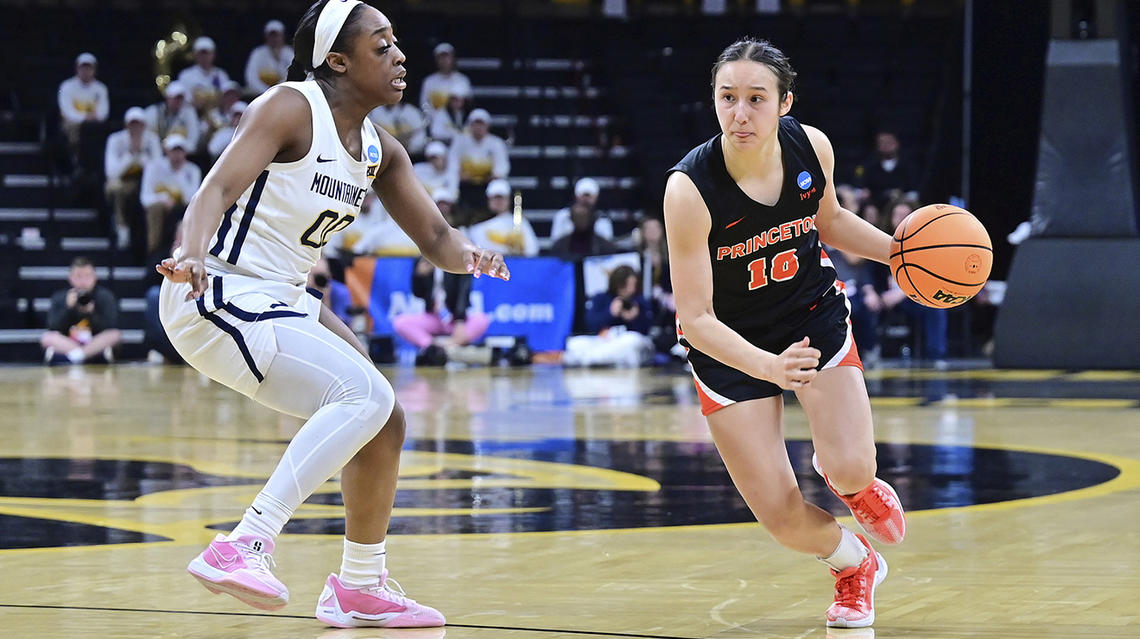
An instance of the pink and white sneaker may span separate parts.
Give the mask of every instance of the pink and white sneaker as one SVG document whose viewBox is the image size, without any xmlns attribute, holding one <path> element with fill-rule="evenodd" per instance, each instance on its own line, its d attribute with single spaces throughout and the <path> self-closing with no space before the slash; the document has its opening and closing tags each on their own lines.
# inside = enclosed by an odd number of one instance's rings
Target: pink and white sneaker
<svg viewBox="0 0 1140 639">
<path fill-rule="evenodd" d="M 289 596 L 286 586 L 271 573 L 275 565 L 271 554 L 274 548 L 273 540 L 247 535 L 228 541 L 223 534 L 218 534 L 208 547 L 188 565 L 187 570 L 214 594 L 229 594 L 250 606 L 264 610 L 277 610 L 288 604 Z"/>
<path fill-rule="evenodd" d="M 881 543 L 892 545 L 901 543 L 905 537 L 906 531 L 905 515 L 898 495 L 890 484 L 878 477 L 868 486 L 859 492 L 852 495 L 842 495 L 832 485 L 819 464 L 817 456 L 813 453 L 812 464 L 814 469 L 825 481 L 828 487 L 851 511 L 855 519 L 868 534 Z"/>
<path fill-rule="evenodd" d="M 446 622 L 444 616 L 433 608 L 420 604 L 406 596 L 403 590 L 395 580 L 389 579 L 386 570 L 377 585 L 364 588 L 350 588 L 342 584 L 337 574 L 330 574 L 319 598 L 315 617 L 328 625 L 341 628 L 368 627 L 410 628 L 443 626 Z"/>
</svg>

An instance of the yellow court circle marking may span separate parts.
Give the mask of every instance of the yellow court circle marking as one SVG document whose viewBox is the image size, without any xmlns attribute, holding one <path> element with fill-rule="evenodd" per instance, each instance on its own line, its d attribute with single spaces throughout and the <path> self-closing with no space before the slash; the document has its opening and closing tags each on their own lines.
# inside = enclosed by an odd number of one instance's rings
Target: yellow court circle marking
<svg viewBox="0 0 1140 639">
<path fill-rule="evenodd" d="M 148 494 L 132 500 L 98 500 L 35 498 L 0 498 L 0 514 L 64 521 L 116 528 L 171 538 L 169 542 L 142 542 L 95 546 L 5 549 L 0 553 L 73 551 L 83 549 L 141 546 L 196 544 L 216 533 L 205 526 L 232 518 L 233 507 L 242 507 L 261 484 L 179 489 Z M 448 461 L 439 468 L 463 468 L 521 476 L 496 479 L 495 483 L 479 482 L 479 486 L 497 486 L 652 491 L 661 489 L 657 481 L 635 474 L 594 467 L 486 456 L 480 457 L 450 453 L 424 453 Z M 1117 477 L 1100 484 L 1053 494 L 992 503 L 909 511 L 908 518 L 927 518 L 961 513 L 1009 510 L 1100 497 L 1140 487 L 1140 460 L 1114 455 L 995 443 L 976 442 L 967 447 L 978 449 L 995 449 L 1091 460 L 1119 469 Z M 599 529 L 494 533 L 407 534 L 401 537 L 458 538 L 530 535 L 636 534 L 759 526 L 755 521 L 738 523 Z M 410 516 L 434 516 L 456 514 L 484 515 L 543 511 L 547 508 L 504 508 L 493 511 L 461 508 L 401 508 L 395 513 Z M 296 518 L 343 516 L 343 506 L 303 504 Z M 145 460 L 199 467 L 193 461 L 147 456 Z M 473 480 L 442 480 L 446 487 L 471 487 Z M 912 445 L 937 445 L 941 442 L 893 440 L 885 443 Z M 318 492 L 327 493 L 339 489 L 334 481 L 324 485 Z M 439 488 L 429 480 L 411 479 L 422 484 L 416 488 Z M 191 502 L 206 498 L 214 502 L 204 507 Z M 422 473 L 426 459 L 418 461 L 417 475 Z M 104 455 L 95 457 L 107 459 L 123 457 Z M 327 536 L 306 533 L 307 538 Z M 181 520 L 178 515 L 193 515 Z"/>
</svg>

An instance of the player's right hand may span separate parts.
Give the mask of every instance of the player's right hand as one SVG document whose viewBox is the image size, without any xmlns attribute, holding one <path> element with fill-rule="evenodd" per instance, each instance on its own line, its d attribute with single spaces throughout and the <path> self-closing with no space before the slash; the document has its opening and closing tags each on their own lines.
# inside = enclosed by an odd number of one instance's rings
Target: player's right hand
<svg viewBox="0 0 1140 639">
<path fill-rule="evenodd" d="M 769 380 L 786 390 L 799 390 L 810 384 L 816 375 L 821 353 L 818 349 L 810 347 L 809 337 L 805 337 L 799 341 L 791 345 L 776 358 L 773 368 L 773 374 Z"/>
<path fill-rule="evenodd" d="M 207 290 L 207 275 L 203 260 L 195 257 L 182 257 L 182 259 L 166 258 L 156 266 L 156 270 L 168 280 L 178 283 L 189 283 L 192 288 L 185 298 L 188 301 L 198 299 Z"/>
</svg>

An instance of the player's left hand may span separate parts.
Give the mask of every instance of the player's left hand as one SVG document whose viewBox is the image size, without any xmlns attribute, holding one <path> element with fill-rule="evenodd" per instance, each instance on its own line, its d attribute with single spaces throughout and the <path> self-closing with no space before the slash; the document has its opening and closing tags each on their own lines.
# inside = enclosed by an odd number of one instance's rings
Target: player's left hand
<svg viewBox="0 0 1140 639">
<path fill-rule="evenodd" d="M 510 280 L 510 273 L 501 253 L 489 249 L 475 248 L 466 251 L 464 259 L 467 271 L 477 278 L 484 274 L 506 281 Z"/>
</svg>

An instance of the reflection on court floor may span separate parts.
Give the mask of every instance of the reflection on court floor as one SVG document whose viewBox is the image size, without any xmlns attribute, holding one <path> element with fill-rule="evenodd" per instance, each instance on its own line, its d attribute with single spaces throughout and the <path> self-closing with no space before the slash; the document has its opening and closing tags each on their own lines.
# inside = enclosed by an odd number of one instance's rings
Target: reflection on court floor
<svg viewBox="0 0 1140 639">
<path fill-rule="evenodd" d="M 338 559 L 344 512 L 335 477 L 303 505 L 281 539 L 279 565 L 297 603 L 269 616 L 208 595 L 183 574 L 184 563 L 217 531 L 230 528 L 273 467 L 300 422 L 274 414 L 184 368 L 121 366 L 108 368 L 0 368 L 0 381 L 9 392 L 0 397 L 0 563 L 7 578 L 0 587 L 0 610 L 15 636 L 388 637 L 795 637 L 1125 637 L 1140 582 L 1140 556 L 1102 550 L 1134 546 L 1134 491 L 1140 488 L 1140 374 L 1128 372 L 876 370 L 867 375 L 876 417 L 880 474 L 895 486 L 912 516 L 908 541 L 889 553 L 893 573 L 880 591 L 877 635 L 829 632 L 820 623 L 830 588 L 825 570 L 769 541 L 737 494 L 710 440 L 688 375 L 648 371 L 534 369 L 387 370 L 410 421 L 392 530 L 392 568 L 414 596 L 444 609 L 453 625 L 432 635 L 405 631 L 347 632 L 321 628 L 311 617 L 310 600 Z M 805 496 L 840 516 L 847 514 L 811 469 L 810 433 L 793 399 L 786 412 L 788 450 Z M 1041 579 L 1058 571 L 1066 574 L 1062 604 L 1043 606 Z M 962 604 L 969 601 L 976 616 L 963 622 Z"/>
</svg>

